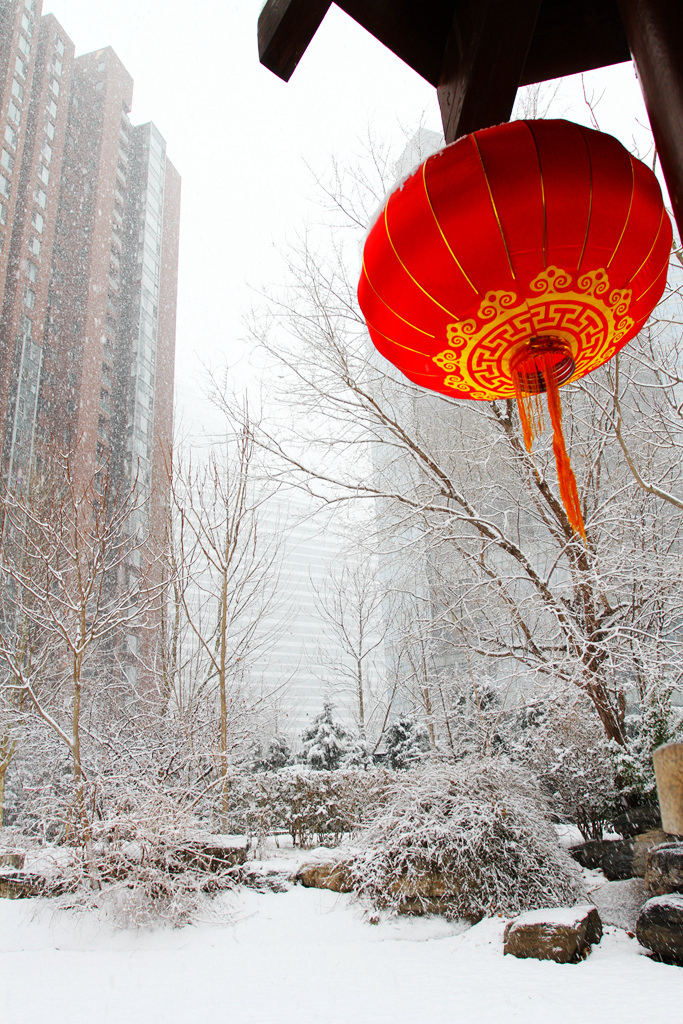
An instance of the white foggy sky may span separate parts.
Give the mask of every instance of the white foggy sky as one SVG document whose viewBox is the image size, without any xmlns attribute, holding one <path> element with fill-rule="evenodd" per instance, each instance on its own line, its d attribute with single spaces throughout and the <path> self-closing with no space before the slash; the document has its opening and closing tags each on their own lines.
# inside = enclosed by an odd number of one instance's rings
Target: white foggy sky
<svg viewBox="0 0 683 1024">
<path fill-rule="evenodd" d="M 333 7 L 289 83 L 282 83 L 258 64 L 256 27 L 263 0 L 44 0 L 43 13 L 53 12 L 75 43 L 77 55 L 110 44 L 135 80 L 132 122 L 154 121 L 166 138 L 169 155 L 182 176 L 182 197 L 176 371 L 177 414 L 189 429 L 201 422 L 201 364 L 231 364 L 237 376 L 248 374 L 242 319 L 258 298 L 255 292 L 283 278 L 279 253 L 315 213 L 315 191 L 307 163 L 323 176 L 333 156 L 344 162 L 359 151 L 370 127 L 382 141 L 403 138 L 402 128 L 441 128 L 435 90 L 339 10 Z M 630 64 L 585 76 L 600 104 L 601 129 L 611 131 L 632 149 L 632 137 L 646 118 Z M 588 111 L 581 108 L 581 88 L 575 80 L 563 91 L 576 101 L 569 107 L 565 98 L 555 113 L 588 123 Z"/>
</svg>

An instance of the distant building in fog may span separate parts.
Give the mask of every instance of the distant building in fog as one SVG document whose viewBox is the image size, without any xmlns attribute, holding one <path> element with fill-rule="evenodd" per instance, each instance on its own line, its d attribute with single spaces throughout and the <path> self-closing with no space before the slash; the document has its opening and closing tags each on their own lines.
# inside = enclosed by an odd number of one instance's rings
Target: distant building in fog
<svg viewBox="0 0 683 1024">
<path fill-rule="evenodd" d="M 175 329 L 180 177 L 166 155 L 165 141 L 152 123 L 134 127 L 129 120 L 134 82 L 110 47 L 75 58 L 73 43 L 52 14 L 40 18 L 41 0 L 4 0 L 0 5 L 0 294 L 2 298 L 0 362 L 0 428 L 3 480 L 26 491 L 43 475 L 51 441 L 76 451 L 75 473 L 85 482 L 107 464 L 116 480 L 138 480 L 141 491 L 165 504 L 168 486 L 164 467 L 172 443 Z"/>
</svg>

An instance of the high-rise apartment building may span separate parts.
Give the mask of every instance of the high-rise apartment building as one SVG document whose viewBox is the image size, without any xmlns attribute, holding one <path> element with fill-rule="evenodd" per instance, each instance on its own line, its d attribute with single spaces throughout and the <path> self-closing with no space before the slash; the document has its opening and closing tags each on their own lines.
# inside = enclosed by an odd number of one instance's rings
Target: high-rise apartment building
<svg viewBox="0 0 683 1024">
<path fill-rule="evenodd" d="M 117 482 L 136 480 L 152 511 L 167 492 L 166 466 L 171 447 L 180 177 L 166 155 L 165 141 L 153 124 L 131 125 L 132 79 L 110 47 L 75 58 L 73 43 L 52 14 L 40 18 L 41 0 L 0 0 L 0 399 L 3 478 L 11 486 L 26 490 L 46 473 L 52 443 L 73 451 L 75 473 L 85 483 L 106 466 Z"/>
</svg>

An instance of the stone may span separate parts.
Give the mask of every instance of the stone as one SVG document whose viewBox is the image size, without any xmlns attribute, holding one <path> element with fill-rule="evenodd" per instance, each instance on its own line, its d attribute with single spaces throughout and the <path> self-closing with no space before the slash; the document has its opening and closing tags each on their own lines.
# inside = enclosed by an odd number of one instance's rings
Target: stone
<svg viewBox="0 0 683 1024">
<path fill-rule="evenodd" d="M 683 893 L 683 842 L 663 843 L 649 851 L 646 862 L 645 883 L 651 895 L 660 895 L 676 892 Z"/>
<path fill-rule="evenodd" d="M 647 855 L 654 847 L 671 840 L 671 836 L 660 829 L 655 829 L 629 839 L 608 841 L 604 842 L 604 851 L 600 864 L 601 869 L 607 878 L 611 881 L 645 876 Z"/>
<path fill-rule="evenodd" d="M 640 944 L 651 951 L 657 958 L 665 962 L 683 966 L 683 894 L 671 894 L 656 896 L 647 901 L 642 909 L 636 925 L 636 935 Z"/>
<path fill-rule="evenodd" d="M 246 837 L 230 836 L 197 833 L 179 843 L 173 852 L 182 862 L 193 868 L 205 871 L 210 874 L 221 873 L 245 863 L 247 858 L 248 844 Z"/>
<path fill-rule="evenodd" d="M 653 752 L 653 759 L 655 770 L 658 797 L 662 819 L 662 826 L 665 831 L 677 836 L 683 836 L 683 742 L 676 742 L 662 745 Z"/>
<path fill-rule="evenodd" d="M 25 862 L 25 853 L 6 850 L 0 850 L 0 868 L 8 867 L 14 870 L 19 871 L 23 870 Z"/>
<path fill-rule="evenodd" d="M 47 894 L 48 888 L 45 877 L 10 868 L 0 871 L 0 898 L 16 899 L 32 897 Z"/>
<path fill-rule="evenodd" d="M 602 857 L 605 851 L 605 841 L 601 840 L 591 840 L 575 845 L 569 848 L 568 852 L 581 866 L 590 869 L 595 869 L 601 866 Z"/>
<path fill-rule="evenodd" d="M 601 859 L 600 866 L 604 874 L 610 881 L 627 879 L 633 877 L 633 840 L 629 839 L 613 840 L 605 842 L 603 855 Z"/>
<path fill-rule="evenodd" d="M 571 908 L 544 909 L 521 914 L 507 924 L 504 934 L 504 953 L 521 958 L 531 958 L 554 961 L 558 963 L 577 963 L 587 956 L 593 944 L 598 943 L 602 936 L 602 923 L 597 909 L 591 905 L 582 905 Z"/>
<path fill-rule="evenodd" d="M 633 856 L 633 876 L 644 878 L 646 873 L 647 857 L 651 851 L 662 844 L 670 843 L 672 836 L 660 829 L 654 829 L 634 837 Z"/>
<path fill-rule="evenodd" d="M 628 808 L 613 819 L 612 824 L 615 831 L 625 838 L 629 838 L 648 831 L 662 827 L 659 807 L 655 805 L 641 805 Z"/>
<path fill-rule="evenodd" d="M 346 893 L 353 891 L 353 886 L 350 872 L 351 862 L 347 860 L 336 860 L 332 861 L 316 861 L 301 865 L 295 875 L 295 880 L 304 886 L 331 890 L 335 892 Z"/>
</svg>

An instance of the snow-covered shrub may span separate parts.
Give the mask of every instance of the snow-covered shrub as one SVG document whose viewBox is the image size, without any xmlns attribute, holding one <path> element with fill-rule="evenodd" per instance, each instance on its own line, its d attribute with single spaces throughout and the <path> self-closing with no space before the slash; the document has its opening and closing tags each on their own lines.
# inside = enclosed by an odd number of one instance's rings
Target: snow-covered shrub
<svg viewBox="0 0 683 1024">
<path fill-rule="evenodd" d="M 505 758 L 470 757 L 454 764 L 430 764 L 398 774 L 382 807 L 367 827 L 357 834 L 354 841 L 360 848 L 352 867 L 356 891 L 377 905 L 401 912 L 423 913 L 437 910 L 450 917 L 474 920 L 497 914 L 512 915 L 528 909 L 572 903 L 583 896 L 576 865 L 560 847 L 535 783 L 529 774 Z"/>
<path fill-rule="evenodd" d="M 394 769 L 403 769 L 413 766 L 424 758 L 428 752 L 430 747 L 428 731 L 424 725 L 407 716 L 402 716 L 386 730 L 385 741 L 389 766 Z"/>
<path fill-rule="evenodd" d="M 556 816 L 577 825 L 584 839 L 601 839 L 605 828 L 613 819 L 617 805 L 617 794 L 613 756 L 600 723 L 588 701 L 568 693 L 566 702 L 556 701 L 532 714 L 520 716 L 514 736 L 508 738 L 507 749 L 514 760 L 522 762 L 537 778 Z"/>
<path fill-rule="evenodd" d="M 203 833 L 195 819 L 159 793 L 151 793 L 145 797 L 128 790 L 113 804 L 106 818 L 95 823 L 90 841 L 74 847 L 60 847 L 59 852 L 68 854 L 57 859 L 50 883 L 59 905 L 70 908 L 103 910 L 120 926 L 143 926 L 162 921 L 178 926 L 189 922 L 200 908 L 205 908 L 208 896 L 234 885 L 228 856 L 224 863 L 214 847 L 220 837 L 210 837 Z"/>
<path fill-rule="evenodd" d="M 265 771 L 274 771 L 293 764 L 293 756 L 289 743 L 285 737 L 279 736 L 274 736 L 270 741 L 264 753 L 256 759 L 256 770 Z"/>
<path fill-rule="evenodd" d="M 627 744 L 622 747 L 613 744 L 612 751 L 615 775 L 618 781 L 621 803 L 630 806 L 641 804 L 655 804 L 657 800 L 655 775 L 652 754 L 657 747 L 665 743 L 683 739 L 683 712 L 672 704 L 673 687 L 661 683 L 651 686 L 635 712 L 627 716 Z"/>
<path fill-rule="evenodd" d="M 234 777 L 231 783 L 231 808 L 229 822 L 231 831 L 257 838 L 270 834 L 284 833 L 290 835 L 294 844 L 304 847 L 319 843 L 335 846 L 347 834 L 363 822 L 381 800 L 389 782 L 390 774 L 385 771 L 342 770 L 323 772 L 302 767 L 290 767 L 279 771 L 247 774 Z"/>
</svg>

